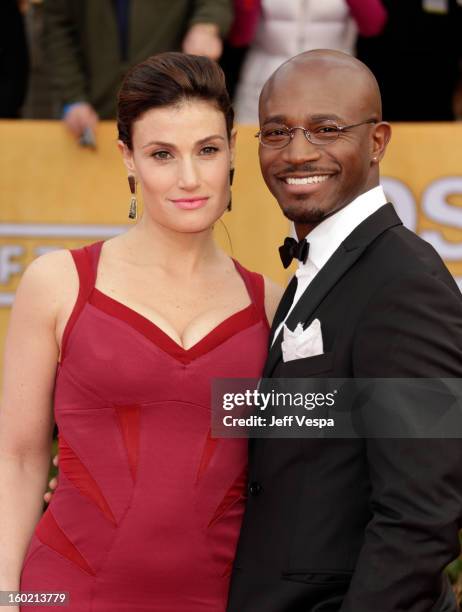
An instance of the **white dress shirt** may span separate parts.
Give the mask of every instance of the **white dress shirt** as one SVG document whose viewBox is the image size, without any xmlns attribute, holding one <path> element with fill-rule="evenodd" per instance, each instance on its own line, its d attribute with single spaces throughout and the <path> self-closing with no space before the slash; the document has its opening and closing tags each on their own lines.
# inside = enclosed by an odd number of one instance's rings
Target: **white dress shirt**
<svg viewBox="0 0 462 612">
<path fill-rule="evenodd" d="M 359 196 L 349 204 L 317 225 L 308 235 L 306 239 L 309 243 L 309 255 L 305 263 L 298 262 L 298 268 L 295 274 L 297 278 L 297 287 L 292 304 L 285 318 L 278 327 L 273 338 L 273 342 L 275 341 L 292 310 L 313 279 L 347 237 L 351 234 L 354 229 L 386 203 L 387 199 L 381 186 L 378 186 Z"/>
</svg>

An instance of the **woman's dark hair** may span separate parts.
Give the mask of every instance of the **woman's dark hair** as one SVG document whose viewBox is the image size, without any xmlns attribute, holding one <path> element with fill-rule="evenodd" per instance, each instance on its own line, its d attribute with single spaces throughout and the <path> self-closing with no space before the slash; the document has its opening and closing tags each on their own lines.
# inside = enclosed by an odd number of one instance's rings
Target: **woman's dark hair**
<svg viewBox="0 0 462 612">
<path fill-rule="evenodd" d="M 132 125 L 148 109 L 175 105 L 188 100 L 202 100 L 211 102 L 225 116 L 228 137 L 230 137 L 234 119 L 234 113 L 226 87 L 224 73 L 216 62 L 205 57 L 189 55 L 177 52 L 167 52 L 152 56 L 130 69 L 124 79 L 119 92 L 117 120 L 119 139 L 132 149 Z"/>
</svg>

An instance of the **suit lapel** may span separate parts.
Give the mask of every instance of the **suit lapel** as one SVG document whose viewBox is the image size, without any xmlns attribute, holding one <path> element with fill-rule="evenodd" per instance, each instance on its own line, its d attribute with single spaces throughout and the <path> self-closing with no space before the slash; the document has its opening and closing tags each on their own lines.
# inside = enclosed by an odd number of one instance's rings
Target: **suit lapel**
<svg viewBox="0 0 462 612">
<path fill-rule="evenodd" d="M 299 322 L 306 323 L 323 299 L 349 269 L 359 258 L 366 249 L 378 236 L 391 227 L 402 224 L 391 204 L 387 204 L 362 222 L 346 239 L 334 253 L 325 265 L 315 277 L 297 303 L 287 320 L 287 326 L 293 330 Z M 282 329 L 270 350 L 263 372 L 263 377 L 270 377 L 281 356 Z M 287 307 L 284 303 L 284 309 L 281 308 L 281 313 L 286 313 L 290 306 L 291 301 Z M 273 324 L 272 333 L 278 327 Z M 285 318 L 281 316 L 278 324 Z M 284 293 L 282 301 L 286 302 Z"/>
<path fill-rule="evenodd" d="M 281 341 L 278 337 L 272 347 L 274 335 L 279 325 L 285 318 L 293 302 L 296 291 L 298 281 L 296 276 L 293 276 L 280 301 L 274 316 L 270 332 L 268 345 L 269 355 L 276 350 L 276 346 L 280 345 Z M 266 368 L 269 360 L 267 359 L 262 377 L 267 377 Z"/>
<path fill-rule="evenodd" d="M 361 255 L 364 249 L 357 248 L 347 252 L 343 242 L 325 265 L 314 278 L 307 289 L 303 294 L 290 314 L 286 322 L 288 328 L 293 330 L 299 322 L 305 323 L 326 295 Z M 270 350 L 264 372 L 264 377 L 269 377 L 273 371 L 276 365 L 281 358 L 281 346 L 283 334 L 282 330 Z"/>
<path fill-rule="evenodd" d="M 274 316 L 270 334 L 270 347 L 275 332 L 280 324 L 286 317 L 287 313 L 291 306 L 295 295 L 297 284 L 297 280 L 296 276 L 293 276 L 282 297 L 280 301 Z"/>
</svg>

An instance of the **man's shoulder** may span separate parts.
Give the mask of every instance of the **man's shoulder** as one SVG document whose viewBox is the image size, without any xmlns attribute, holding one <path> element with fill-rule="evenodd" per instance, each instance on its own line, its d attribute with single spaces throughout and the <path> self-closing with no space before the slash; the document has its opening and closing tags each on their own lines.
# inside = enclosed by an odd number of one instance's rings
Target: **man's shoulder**
<svg viewBox="0 0 462 612">
<path fill-rule="evenodd" d="M 432 245 L 402 225 L 398 225 L 389 229 L 376 239 L 367 251 L 366 255 L 372 265 L 378 265 L 380 270 L 387 271 L 396 276 L 419 275 L 434 275 L 452 278 L 442 258 Z"/>
<path fill-rule="evenodd" d="M 458 302 L 462 300 L 462 296 L 456 282 L 438 253 L 433 246 L 402 225 L 397 225 L 388 229 L 371 242 L 357 262 L 352 271 L 358 293 L 368 299 L 373 295 L 380 295 L 384 296 L 398 292 L 411 295 L 415 287 L 419 287 L 427 293 L 437 292 L 450 297 Z"/>
</svg>

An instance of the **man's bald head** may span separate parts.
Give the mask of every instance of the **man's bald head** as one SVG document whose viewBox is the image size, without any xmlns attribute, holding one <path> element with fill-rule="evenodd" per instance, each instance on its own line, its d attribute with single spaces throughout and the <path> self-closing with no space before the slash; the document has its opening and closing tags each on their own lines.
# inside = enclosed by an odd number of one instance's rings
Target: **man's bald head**
<svg viewBox="0 0 462 612">
<path fill-rule="evenodd" d="M 350 55 L 330 50 L 315 50 L 298 55 L 281 66 L 266 83 L 261 94 L 259 108 L 261 143 L 259 150 L 260 164 L 265 181 L 287 217 L 295 222 L 299 234 L 350 203 L 361 194 L 379 185 L 379 165 L 390 137 L 390 126 L 381 121 L 381 97 L 376 79 L 365 65 Z"/>
<path fill-rule="evenodd" d="M 382 119 L 382 107 L 380 90 L 376 78 L 367 66 L 355 57 L 339 51 L 318 49 L 302 53 L 290 59 L 280 66 L 270 77 L 265 84 L 260 95 L 260 109 L 269 95 L 270 97 L 275 87 L 285 87 L 288 81 L 298 80 L 308 87 L 321 87 L 330 80 L 335 80 L 338 84 L 339 94 L 343 84 L 348 91 L 353 91 L 358 103 L 368 113 L 379 121 Z"/>
</svg>

